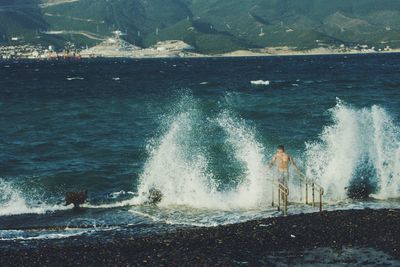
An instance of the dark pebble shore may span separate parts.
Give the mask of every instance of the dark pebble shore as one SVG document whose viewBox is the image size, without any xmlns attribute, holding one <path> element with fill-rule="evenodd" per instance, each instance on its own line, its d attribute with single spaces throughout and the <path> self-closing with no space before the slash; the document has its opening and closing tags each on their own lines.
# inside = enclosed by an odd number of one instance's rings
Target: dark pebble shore
<svg viewBox="0 0 400 267">
<path fill-rule="evenodd" d="M 320 263 L 372 266 L 395 265 L 400 264 L 400 210 L 378 210 L 364 209 L 304 214 L 265 219 L 230 225 L 206 228 L 181 228 L 172 233 L 138 237 L 130 236 L 116 238 L 111 235 L 108 239 L 92 240 L 90 236 L 69 238 L 61 242 L 51 240 L 39 241 L 28 246 L 16 241 L 0 251 L 0 266 L 134 266 L 138 265 L 159 266 L 193 265 L 202 266 L 218 265 L 227 266 L 243 266 L 310 265 Z"/>
</svg>

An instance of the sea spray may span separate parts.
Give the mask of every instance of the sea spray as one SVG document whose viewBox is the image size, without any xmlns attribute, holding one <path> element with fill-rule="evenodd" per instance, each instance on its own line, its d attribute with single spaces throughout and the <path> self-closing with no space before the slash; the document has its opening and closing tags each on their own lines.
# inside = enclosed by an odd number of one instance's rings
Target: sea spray
<svg viewBox="0 0 400 267">
<path fill-rule="evenodd" d="M 250 208 L 261 205 L 271 201 L 271 190 L 266 190 L 272 186 L 271 182 L 272 178 L 270 172 L 268 172 L 264 161 L 265 149 L 261 143 L 256 140 L 255 134 L 255 130 L 246 124 L 244 120 L 236 117 L 231 112 L 225 111 L 218 117 L 217 121 L 222 129 L 226 132 L 227 136 L 225 142 L 232 146 L 235 158 L 242 164 L 244 170 L 242 182 L 236 190 L 236 195 L 235 197 L 237 206 L 246 207 L 246 206 Z"/>
<path fill-rule="evenodd" d="M 400 182 L 399 157 L 400 143 L 399 128 L 394 123 L 390 116 L 383 108 L 376 106 L 369 108 L 356 109 L 338 100 L 337 105 L 329 111 L 332 117 L 332 125 L 325 126 L 317 141 L 306 143 L 307 171 L 307 176 L 320 182 L 326 190 L 326 196 L 329 200 L 338 201 L 348 198 L 350 191 L 362 192 L 363 196 L 371 194 L 375 197 L 385 199 L 398 197 Z"/>
<path fill-rule="evenodd" d="M 144 172 L 141 177 L 141 183 L 139 187 L 139 191 L 140 197 L 146 198 L 150 189 L 155 188 L 161 191 L 163 195 L 162 205 L 186 205 L 198 207 L 206 207 L 214 205 L 212 196 L 215 191 L 212 174 L 208 170 L 208 164 L 206 158 L 201 152 L 196 150 L 192 143 L 193 139 L 192 136 L 196 131 L 194 124 L 196 115 L 194 110 L 184 111 L 176 116 L 167 131 L 161 138 L 157 145 L 149 145 L 149 159 L 145 166 Z"/>
<path fill-rule="evenodd" d="M 349 185 L 350 179 L 353 175 L 359 156 L 360 151 L 358 139 L 360 134 L 360 130 L 357 121 L 357 116 L 353 114 L 354 111 L 345 107 L 343 103 L 339 102 L 335 108 L 331 110 L 333 122 L 333 126 L 328 126 L 324 128 L 320 136 L 320 141 L 313 143 L 307 143 L 306 146 L 307 161 L 306 166 L 307 169 L 306 174 L 313 179 L 319 181 L 324 188 L 331 199 L 339 200 L 346 198 L 346 189 Z"/>
<path fill-rule="evenodd" d="M 22 197 L 20 192 L 12 187 L 11 183 L 7 182 L 0 178 L 0 215 L 11 215 L 16 214 L 23 213 L 29 210 L 26 203 L 25 199 Z"/>
<path fill-rule="evenodd" d="M 161 191 L 163 196 L 160 206 L 183 205 L 195 208 L 228 209 L 244 209 L 261 207 L 270 202 L 270 192 L 268 184 L 268 173 L 264 161 L 264 147 L 255 139 L 255 130 L 250 127 L 241 119 L 226 111 L 222 111 L 220 115 L 210 118 L 204 115 L 194 101 L 183 97 L 186 105 L 178 104 L 181 112 L 174 112 L 175 117 L 170 117 L 170 125 L 158 141 L 151 142 L 148 148 L 149 152 L 149 157 L 141 177 L 139 189 L 140 198 L 145 202 L 150 189 L 154 188 Z M 236 173 L 227 173 L 223 180 L 227 183 L 234 185 L 227 187 L 219 186 L 219 181 L 216 177 L 216 170 L 211 167 L 209 151 L 209 137 L 207 130 L 212 128 L 214 132 L 218 132 L 214 138 L 223 138 L 217 142 L 225 144 L 233 149 L 233 162 L 224 161 L 227 166 L 237 163 L 241 164 L 240 168 L 244 172 Z"/>
<path fill-rule="evenodd" d="M 34 201 L 27 199 L 23 196 L 22 192 L 13 186 L 12 183 L 0 178 L 0 216 L 16 215 L 21 214 L 42 214 L 53 211 L 60 210 L 70 209 L 72 207 L 60 205 L 52 205 L 40 202 L 38 203 L 32 203 L 36 201 Z"/>
<path fill-rule="evenodd" d="M 372 121 L 371 127 L 372 135 L 371 143 L 369 147 L 370 149 L 371 161 L 374 165 L 376 171 L 378 187 L 375 197 L 384 199 L 391 198 L 396 198 L 400 196 L 400 148 L 400 128 L 395 125 L 392 119 L 385 110 L 377 106 L 373 106 L 371 109 L 370 114 Z"/>
</svg>

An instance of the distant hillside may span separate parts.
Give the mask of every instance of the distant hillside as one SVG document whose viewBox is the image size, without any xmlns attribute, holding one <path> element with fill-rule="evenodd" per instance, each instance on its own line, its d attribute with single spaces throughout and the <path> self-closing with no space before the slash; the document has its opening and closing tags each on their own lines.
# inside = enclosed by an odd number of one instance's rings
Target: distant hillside
<svg viewBox="0 0 400 267">
<path fill-rule="evenodd" d="M 276 46 L 289 46 L 300 50 L 304 50 L 326 45 L 344 45 L 366 44 L 370 46 L 381 47 L 390 46 L 396 48 L 400 48 L 400 0 L 333 0 L 329 1 L 319 0 L 243 0 L 239 1 L 225 0 L 111 0 L 2 0 L 0 4 L 0 43 L 10 43 L 11 37 L 23 37 L 26 42 L 62 45 L 69 40 L 80 46 L 91 46 L 110 36 L 112 31 L 119 30 L 126 34 L 123 38 L 136 45 L 149 46 L 161 40 L 180 39 L 194 46 L 199 52 L 210 53 L 226 52 L 239 49 L 258 48 Z"/>
<path fill-rule="evenodd" d="M 2 0 L 0 3 L 0 42 L 8 42 L 11 36 L 24 36 L 28 40 L 32 41 L 35 36 L 36 29 L 41 28 L 45 28 L 48 26 L 42 16 L 41 11 L 38 7 L 39 2 L 32 0 L 33 1 L 25 0 Z"/>
</svg>

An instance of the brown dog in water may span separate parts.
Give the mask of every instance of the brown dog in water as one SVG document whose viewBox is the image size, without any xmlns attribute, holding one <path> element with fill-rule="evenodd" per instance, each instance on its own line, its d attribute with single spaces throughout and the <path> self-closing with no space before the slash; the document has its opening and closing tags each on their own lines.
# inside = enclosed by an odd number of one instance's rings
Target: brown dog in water
<svg viewBox="0 0 400 267">
<path fill-rule="evenodd" d="M 79 192 L 67 192 L 65 195 L 65 199 L 66 205 L 74 204 L 74 208 L 79 208 L 80 205 L 85 203 L 88 197 L 87 190 Z"/>
</svg>

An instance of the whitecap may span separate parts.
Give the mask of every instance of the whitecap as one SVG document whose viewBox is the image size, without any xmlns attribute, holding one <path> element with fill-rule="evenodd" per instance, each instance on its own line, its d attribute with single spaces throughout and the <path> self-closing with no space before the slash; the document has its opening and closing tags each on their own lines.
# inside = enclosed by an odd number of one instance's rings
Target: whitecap
<svg viewBox="0 0 400 267">
<path fill-rule="evenodd" d="M 342 200 L 348 198 L 348 187 L 356 187 L 367 186 L 375 198 L 384 199 L 396 198 L 400 196 L 400 128 L 396 125 L 388 112 L 380 106 L 375 105 L 369 108 L 354 108 L 338 100 L 337 106 L 330 110 L 333 123 L 324 127 L 317 141 L 306 143 L 307 169 L 307 175 L 314 180 L 318 180 L 325 189 L 327 198 L 334 200 Z"/>
<path fill-rule="evenodd" d="M 253 85 L 259 85 L 266 86 L 270 85 L 270 81 L 266 80 L 256 80 L 249 82 Z"/>
<path fill-rule="evenodd" d="M 0 216 L 5 216 L 25 214 L 43 214 L 60 210 L 64 210 L 71 209 L 72 205 L 67 206 L 63 205 L 53 205 L 45 203 L 37 204 L 24 198 L 23 194 L 17 189 L 9 182 L 7 182 L 0 178 Z"/>
<path fill-rule="evenodd" d="M 84 78 L 82 77 L 68 77 L 66 78 L 68 81 L 77 80 L 84 80 Z"/>
<path fill-rule="evenodd" d="M 115 230 L 119 227 L 105 227 L 97 228 L 99 227 L 87 228 L 70 228 L 66 228 L 61 230 L 32 229 L 22 230 L 0 230 L 0 241 L 19 241 L 38 240 L 61 239 L 72 237 L 81 236 L 85 234 L 92 234 L 96 232 L 102 231 L 106 231 Z"/>
<path fill-rule="evenodd" d="M 110 193 L 110 197 L 113 198 L 117 198 L 121 196 L 128 195 L 132 195 L 136 194 L 134 192 L 121 190 L 122 191 L 114 192 Z"/>
</svg>

